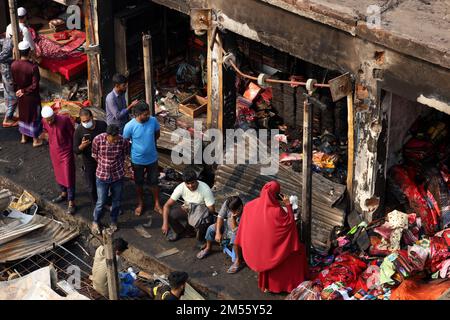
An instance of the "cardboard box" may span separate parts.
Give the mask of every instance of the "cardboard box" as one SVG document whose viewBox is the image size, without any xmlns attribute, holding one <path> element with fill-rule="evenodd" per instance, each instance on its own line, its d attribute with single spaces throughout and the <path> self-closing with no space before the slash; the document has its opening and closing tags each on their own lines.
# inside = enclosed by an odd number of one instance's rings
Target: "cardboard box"
<svg viewBox="0 0 450 320">
<path fill-rule="evenodd" d="M 179 111 L 184 114 L 192 118 L 195 118 L 204 113 L 207 111 L 207 99 L 203 97 L 197 95 L 193 95 L 180 103 L 179 106 Z"/>
</svg>

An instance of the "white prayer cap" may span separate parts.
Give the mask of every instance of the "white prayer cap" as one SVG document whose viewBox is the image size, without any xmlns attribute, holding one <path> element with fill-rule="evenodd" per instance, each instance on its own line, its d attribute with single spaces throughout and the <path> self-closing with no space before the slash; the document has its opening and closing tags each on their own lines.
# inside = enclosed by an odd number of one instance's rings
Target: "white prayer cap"
<svg viewBox="0 0 450 320">
<path fill-rule="evenodd" d="M 44 106 L 41 111 L 41 114 L 43 118 L 48 118 L 52 117 L 54 113 L 52 108 L 48 106 Z"/>
<path fill-rule="evenodd" d="M 26 50 L 30 48 L 30 43 L 28 41 L 24 40 L 25 41 L 21 41 L 18 46 L 19 50 L 21 51 Z"/>
<path fill-rule="evenodd" d="M 27 15 L 27 12 L 25 8 L 23 7 L 19 7 L 17 11 L 18 18 L 19 17 L 23 17 Z"/>
</svg>

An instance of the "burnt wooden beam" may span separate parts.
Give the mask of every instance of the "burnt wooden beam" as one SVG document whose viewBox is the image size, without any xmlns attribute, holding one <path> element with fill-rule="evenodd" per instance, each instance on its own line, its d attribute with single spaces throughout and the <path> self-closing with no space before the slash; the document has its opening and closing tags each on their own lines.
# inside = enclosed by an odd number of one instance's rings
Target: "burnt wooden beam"
<svg viewBox="0 0 450 320">
<path fill-rule="evenodd" d="M 9 11 L 12 30 L 13 34 L 12 37 L 14 46 L 13 51 L 13 52 L 15 59 L 19 59 L 19 51 L 18 47 L 19 39 L 19 24 L 17 16 L 17 4 L 15 0 L 9 0 Z"/>
<path fill-rule="evenodd" d="M 97 32 L 97 12 L 95 12 L 96 4 L 97 0 L 86 0 L 84 4 L 86 35 L 86 46 L 88 49 L 87 53 L 88 61 L 88 98 L 91 102 L 93 106 L 98 107 L 102 106 L 102 90 L 99 60 L 99 48 L 97 40 L 98 39 Z"/>
<path fill-rule="evenodd" d="M 302 234 L 305 243 L 308 260 L 310 257 L 311 242 L 312 206 L 312 112 L 313 114 L 312 105 L 307 97 L 304 102 L 303 113 L 303 150 L 302 173 L 302 181 L 303 183 L 301 191 L 301 213 L 303 230 Z"/>
<path fill-rule="evenodd" d="M 153 68 L 152 45 L 152 37 L 148 34 L 144 34 L 142 38 L 143 46 L 143 58 L 145 82 L 145 88 L 146 101 L 151 109 L 151 113 L 154 117 L 155 113 L 155 110 L 153 94 Z"/>
<path fill-rule="evenodd" d="M 105 257 L 106 261 L 108 286 L 109 300 L 119 300 L 119 284 L 117 264 L 116 257 L 116 253 L 114 252 L 112 234 L 106 230 L 103 233 L 103 241 Z"/>
<path fill-rule="evenodd" d="M 222 52 L 222 43 L 219 34 L 214 32 L 210 27 L 208 30 L 208 54 L 207 58 L 208 78 L 208 98 L 207 121 L 207 127 L 221 129 L 223 128 L 222 119 L 223 121 L 223 87 Z"/>
</svg>

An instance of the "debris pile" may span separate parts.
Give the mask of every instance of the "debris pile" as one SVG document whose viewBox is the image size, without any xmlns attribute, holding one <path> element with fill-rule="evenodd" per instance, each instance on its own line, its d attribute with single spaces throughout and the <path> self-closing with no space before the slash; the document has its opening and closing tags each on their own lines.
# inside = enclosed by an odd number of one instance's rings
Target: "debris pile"
<svg viewBox="0 0 450 320">
<path fill-rule="evenodd" d="M 409 136 L 402 150 L 403 159 L 400 164 L 393 166 L 389 173 L 389 192 L 393 195 L 386 207 L 394 208 L 384 216 L 369 223 L 355 219 L 353 223 L 348 222 L 351 228 L 336 227 L 330 239 L 331 247 L 327 255 L 315 253 L 311 260 L 313 281 L 303 283 L 289 295 L 288 299 L 372 300 L 438 299 L 450 290 L 450 186 L 449 163 L 450 147 L 448 135 L 449 119 L 444 114 L 418 119 L 409 131 Z"/>
</svg>

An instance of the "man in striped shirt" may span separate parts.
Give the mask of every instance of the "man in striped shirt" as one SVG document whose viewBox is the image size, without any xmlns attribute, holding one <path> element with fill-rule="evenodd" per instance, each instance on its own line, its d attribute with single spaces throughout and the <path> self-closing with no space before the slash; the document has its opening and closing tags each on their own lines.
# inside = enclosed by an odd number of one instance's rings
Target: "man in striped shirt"
<svg viewBox="0 0 450 320">
<path fill-rule="evenodd" d="M 129 143 L 119 134 L 120 130 L 117 125 L 109 125 L 105 133 L 99 135 L 92 141 L 92 157 L 97 161 L 96 182 L 98 198 L 94 212 L 93 232 L 100 235 L 100 221 L 103 215 L 103 208 L 107 200 L 109 189 L 111 192 L 112 197 L 111 220 L 111 229 L 113 232 L 117 230 L 117 223 L 121 205 L 123 185 L 123 178 L 125 174 L 124 161 L 130 150 Z"/>
</svg>

